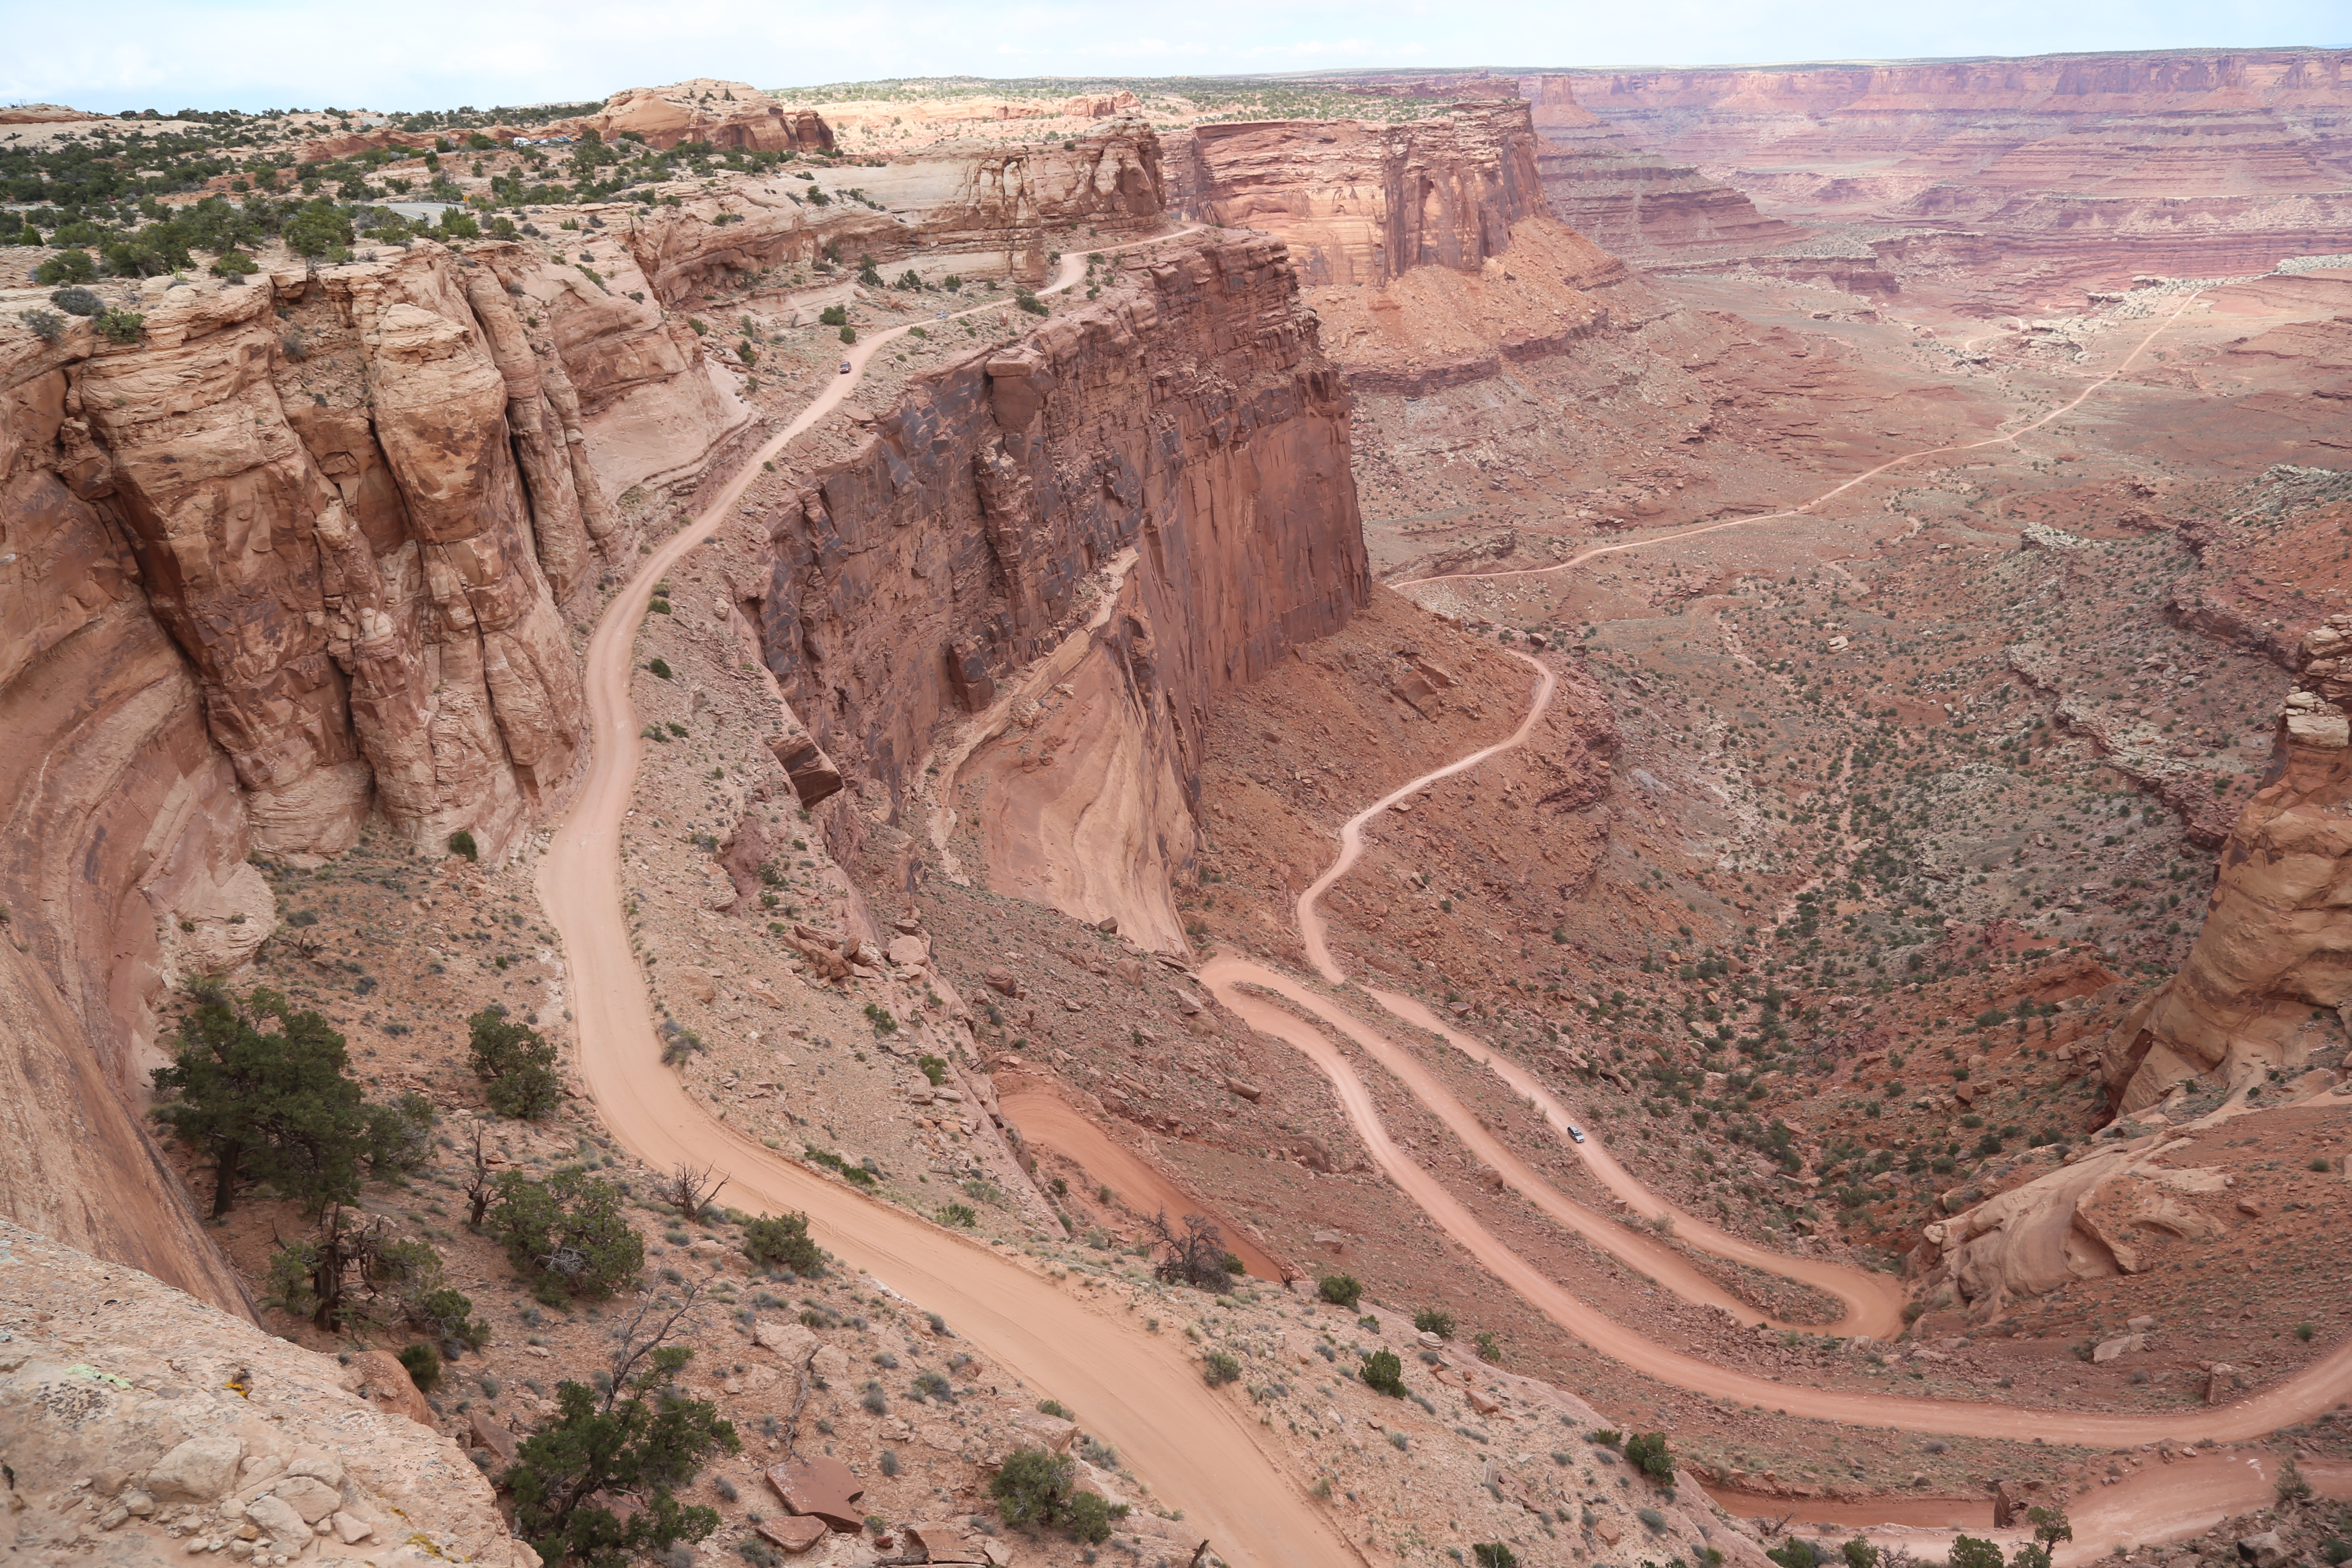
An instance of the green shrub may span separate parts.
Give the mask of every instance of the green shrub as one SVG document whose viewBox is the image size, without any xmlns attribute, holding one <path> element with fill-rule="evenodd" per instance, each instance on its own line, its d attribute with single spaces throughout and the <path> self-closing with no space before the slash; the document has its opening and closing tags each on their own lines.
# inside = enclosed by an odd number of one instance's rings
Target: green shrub
<svg viewBox="0 0 2352 1568">
<path fill-rule="evenodd" d="M 1318 1284 L 1318 1293 L 1323 1300 L 1352 1310 L 1359 1304 L 1362 1292 L 1362 1286 L 1353 1277 L 1346 1275 L 1322 1277 Z"/>
<path fill-rule="evenodd" d="M 126 345 L 138 342 L 143 334 L 144 315 L 119 309 L 110 309 L 96 318 L 94 324 L 100 334 L 116 344 Z"/>
<path fill-rule="evenodd" d="M 447 847 L 452 855 L 460 856 L 470 861 L 478 861 L 478 851 L 477 844 L 469 830 L 460 829 L 448 836 Z"/>
<path fill-rule="evenodd" d="M 442 1370 L 442 1358 L 436 1347 L 430 1343 L 415 1342 L 406 1346 L 397 1352 L 397 1358 L 408 1373 L 411 1380 L 420 1392 L 429 1392 L 438 1384 Z"/>
<path fill-rule="evenodd" d="M 1502 1542 L 1481 1542 L 1473 1545 L 1473 1558 L 1477 1568 L 1517 1568 L 1517 1560 L 1510 1546 Z"/>
<path fill-rule="evenodd" d="M 840 328 L 838 336 L 841 342 L 845 344 L 853 344 L 858 340 L 855 327 L 844 325 Z"/>
<path fill-rule="evenodd" d="M 1360 1374 L 1366 1384 L 1378 1392 L 1392 1397 L 1404 1397 L 1405 1390 L 1402 1381 L 1402 1366 L 1399 1357 L 1392 1352 L 1383 1350 L 1373 1352 L 1364 1358 Z"/>
<path fill-rule="evenodd" d="M 917 1065 L 927 1079 L 936 1089 L 944 1083 L 948 1063 L 937 1055 L 923 1054 L 918 1057 Z"/>
<path fill-rule="evenodd" d="M 1203 1356 L 1203 1377 L 1208 1385 L 1214 1387 L 1238 1381 L 1242 1368 L 1237 1359 L 1228 1352 L 1215 1350 Z"/>
<path fill-rule="evenodd" d="M 251 257 L 233 249 L 220 254 L 208 269 L 212 275 L 224 278 L 239 279 L 258 270 L 258 263 Z"/>
<path fill-rule="evenodd" d="M 55 345 L 61 340 L 65 325 L 65 318 L 54 310 L 36 308 L 19 312 L 19 318 L 28 330 L 47 345 Z"/>
<path fill-rule="evenodd" d="M 1076 1462 L 1071 1458 L 1034 1447 L 1022 1447 L 1011 1453 L 990 1481 L 990 1489 L 1003 1520 L 1016 1526 L 1061 1527 L 1090 1544 L 1108 1539 L 1112 1523 L 1129 1513 L 1126 1505 L 1109 1506 L 1097 1495 L 1075 1491 Z"/>
<path fill-rule="evenodd" d="M 1478 1357 L 1483 1361 L 1492 1363 L 1500 1363 L 1504 1358 L 1504 1352 L 1492 1331 L 1483 1331 L 1475 1336 L 1474 1342 Z"/>
<path fill-rule="evenodd" d="M 2002 1553 L 1998 1542 L 1960 1534 L 1955 1540 L 1948 1554 L 1948 1568 L 2002 1568 Z"/>
<path fill-rule="evenodd" d="M 89 318 L 100 314 L 105 308 L 101 298 L 87 288 L 68 287 L 55 290 L 50 296 L 50 303 L 69 315 Z"/>
<path fill-rule="evenodd" d="M 657 657 L 648 661 L 646 667 L 647 670 L 657 678 L 666 680 L 673 679 L 673 669 L 664 659 Z"/>
<path fill-rule="evenodd" d="M 642 1270 L 644 1245 L 623 1215 L 623 1195 L 616 1186 L 569 1166 L 541 1181 L 509 1170 L 498 1177 L 488 1218 L 489 1234 L 501 1244 L 517 1271 L 568 1294 L 606 1295 Z"/>
<path fill-rule="evenodd" d="M 1652 1534 L 1663 1534 L 1667 1527 L 1664 1514 L 1655 1509 L 1644 1507 L 1636 1510 L 1637 1518 Z"/>
<path fill-rule="evenodd" d="M 821 309 L 818 319 L 821 325 L 837 327 L 848 325 L 845 306 L 835 304 Z"/>
<path fill-rule="evenodd" d="M 1675 1462 L 1663 1432 L 1636 1435 L 1625 1442 L 1623 1451 L 1629 1463 L 1654 1482 L 1670 1483 L 1675 1474 Z"/>
<path fill-rule="evenodd" d="M 43 261 L 34 270 L 33 279 L 36 283 L 45 285 L 86 283 L 97 277 L 94 258 L 87 251 L 75 248 L 63 250 Z M 72 311 L 77 314 L 90 314 L 90 311 Z"/>
<path fill-rule="evenodd" d="M 823 1252 L 808 1234 L 809 1217 L 803 1212 L 751 1218 L 743 1225 L 742 1246 L 747 1257 L 754 1263 L 770 1268 L 780 1265 L 807 1278 L 820 1278 L 824 1268 Z"/>
<path fill-rule="evenodd" d="M 2329 1539 L 2321 1545 L 2320 1552 L 2325 1561 L 2334 1568 L 2340 1568 L 2341 1564 L 2352 1560 L 2352 1542 L 2340 1537 Z"/>
<path fill-rule="evenodd" d="M 977 1213 L 968 1205 L 951 1202 L 941 1206 L 938 1215 L 940 1224 L 961 1228 L 975 1228 L 977 1222 Z"/>
<path fill-rule="evenodd" d="M 720 1516 L 712 1507 L 680 1505 L 674 1491 L 690 1485 L 711 1456 L 740 1450 L 736 1431 L 709 1403 L 692 1398 L 681 1385 L 680 1373 L 693 1352 L 682 1345 L 656 1345 L 631 1376 L 626 1360 L 614 1369 L 625 1377 L 606 1394 L 568 1379 L 557 1390 L 558 1414 L 522 1443 L 515 1463 L 497 1479 L 513 1499 L 516 1531 L 529 1540 L 545 1563 L 576 1560 L 593 1568 L 619 1568 L 633 1558 L 672 1559 L 680 1542 L 700 1542 L 719 1526 Z M 635 1504 L 624 1517 L 605 1504 L 623 1496 Z"/>
<path fill-rule="evenodd" d="M 1416 1313 L 1413 1320 L 1414 1328 L 1419 1331 L 1435 1334 L 1442 1339 L 1452 1339 L 1455 1326 L 1454 1320 L 1451 1314 L 1438 1309 L 1425 1309 Z"/>
<path fill-rule="evenodd" d="M 152 1085 L 163 1100 L 152 1114 L 214 1166 L 214 1216 L 227 1214 L 239 1185 L 261 1180 L 312 1214 L 358 1199 L 363 1165 L 383 1144 L 374 1118 L 385 1109 L 367 1106 L 360 1085 L 349 1076 L 345 1040 L 320 1013 L 295 1009 L 283 994 L 257 987 L 241 1005 L 218 985 L 201 984 L 192 989 L 197 1005 L 181 1022 L 170 1066 L 152 1070 Z"/>
<path fill-rule="evenodd" d="M 1049 314 L 1049 307 L 1033 292 L 1025 288 L 1016 289 L 1015 299 L 1016 306 L 1023 310 L 1039 316 Z"/>
<path fill-rule="evenodd" d="M 1240 1276 L 1247 1274 L 1247 1263 L 1239 1254 L 1228 1251 L 1224 1256 L 1223 1266 L 1226 1272 L 1232 1275 Z"/>
<path fill-rule="evenodd" d="M 302 207 L 281 229 L 280 237 L 293 253 L 314 259 L 336 249 L 348 247 L 355 238 L 351 220 L 329 202 L 320 201 Z M 455 213 L 445 213 L 443 221 L 446 226 Z"/>
<path fill-rule="evenodd" d="M 535 1121 L 551 1113 L 562 1100 L 562 1086 L 555 1070 L 557 1049 L 535 1030 L 509 1019 L 503 1005 L 495 1004 L 469 1017 L 471 1064 L 478 1077 L 485 1081 L 489 1107 L 500 1116 Z"/>
</svg>

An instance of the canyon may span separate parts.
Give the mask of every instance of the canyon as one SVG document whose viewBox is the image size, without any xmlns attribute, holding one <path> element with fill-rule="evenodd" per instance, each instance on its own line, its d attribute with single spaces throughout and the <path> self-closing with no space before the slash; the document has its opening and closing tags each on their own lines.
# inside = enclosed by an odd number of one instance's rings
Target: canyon
<svg viewBox="0 0 2352 1568">
<path fill-rule="evenodd" d="M 0 268 L 0 701 L 19 719 L 7 803 L 0 1252 L 50 1281 L 4 1300 L 21 1387 L 105 1383 L 107 1442 L 21 1474 L 24 1544 L 156 1557 L 233 1495 L 253 1551 L 371 1552 L 358 1525 L 432 1494 L 422 1552 L 530 1562 L 491 1485 L 557 1411 L 540 1378 L 604 1368 L 609 1331 L 445 1205 L 491 1168 L 625 1178 L 652 1293 L 706 1292 L 688 1393 L 731 1416 L 748 1450 L 678 1484 L 749 1561 L 1093 1561 L 1066 1532 L 996 1534 L 988 1489 L 1017 1443 L 1066 1450 L 1133 1554 L 1246 1563 L 1714 1553 L 1751 1568 L 1848 1537 L 1937 1557 L 1962 1528 L 2015 1545 L 2025 1499 L 2074 1501 L 2074 1561 L 2221 1562 L 2262 1523 L 2317 1552 L 2351 1483 L 2339 1237 L 2345 1176 L 2344 582 L 2342 58 L 2324 50 L 1758 68 L 1333 77 L 1329 91 L 1444 99 L 1416 116 L 1213 119 L 1202 83 L 827 100 L 706 78 L 522 118 L 273 130 L 348 178 L 455 181 L 491 232 L 367 227 L 306 256 L 286 215 L 246 268 L 96 278 L 87 314 L 28 281 L 49 245 Z M 290 1311 L 272 1261 L 315 1220 L 267 1188 L 207 1220 L 187 1196 L 210 1164 L 145 1118 L 195 984 L 279 988 L 347 1037 L 372 1101 L 422 1099 L 444 1132 L 362 1211 L 445 1254 L 492 1328 L 422 1392 L 356 1335 Z M 326 1437 L 270 1438 L 183 1361 L 261 1365 L 290 1414 L 366 1432 L 315 1535 L 272 1531 Z M 562 1094 L 539 1118 L 491 1110 L 457 1022 L 491 1004 L 558 1044 Z M 866 1525 L 813 1535 L 786 1480 L 805 1410 L 868 1489 Z M 198 1427 L 270 1460 L 150 1513 Z M 1189 1213 L 1219 1226 L 1231 1289 L 1187 1286 L 1154 1237 Z M 751 1253 L 753 1214 L 802 1213 L 827 1261 L 781 1270 Z M 164 1365 L 84 1299 L 126 1289 L 141 1331 L 198 1346 Z M 1607 1426 L 1672 1435 L 1666 1475 L 1642 1479 Z M 573 137 L 575 191 L 530 200 L 552 137 Z M 703 1165 L 709 1203 L 645 1202 Z"/>
</svg>

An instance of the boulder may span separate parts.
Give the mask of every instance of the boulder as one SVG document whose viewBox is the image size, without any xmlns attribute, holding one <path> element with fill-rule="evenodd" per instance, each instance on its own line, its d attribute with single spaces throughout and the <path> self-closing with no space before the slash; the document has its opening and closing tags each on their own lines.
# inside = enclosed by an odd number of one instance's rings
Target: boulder
<svg viewBox="0 0 2352 1568">
<path fill-rule="evenodd" d="M 270 1496 L 289 1505 L 307 1524 L 314 1524 L 340 1509 L 343 1500 L 340 1490 L 310 1477 L 298 1476 L 281 1479 L 270 1489 Z M 510 1436 L 508 1441 L 508 1453 L 511 1455 L 512 1444 Z"/>
<path fill-rule="evenodd" d="M 404 1366 L 393 1352 L 382 1350 L 352 1351 L 341 1382 L 343 1387 L 366 1398 L 387 1413 L 401 1415 L 429 1428 L 435 1424 L 431 1408 Z"/>
<path fill-rule="evenodd" d="M 2278 1568 L 2294 1554 L 2278 1531 L 2273 1530 L 2240 1539 L 2235 1542 L 2239 1559 L 2253 1568 Z"/>
<path fill-rule="evenodd" d="M 798 1554 L 808 1551 L 832 1531 L 823 1520 L 814 1517 L 797 1516 L 780 1519 L 767 1519 L 756 1527 L 758 1534 L 788 1554 Z"/>
<path fill-rule="evenodd" d="M 1017 999 L 1024 994 L 1019 979 L 1009 970 L 1002 967 L 994 967 L 987 971 L 982 977 L 985 985 L 1009 998 Z"/>
<path fill-rule="evenodd" d="M 820 1344 L 816 1334 L 804 1325 L 793 1321 L 759 1318 L 754 1321 L 753 1338 L 756 1344 L 773 1352 L 796 1368 L 805 1364 Z"/>
<path fill-rule="evenodd" d="M 909 1545 L 923 1553 L 922 1560 L 933 1564 L 982 1564 L 989 1562 L 984 1546 L 991 1539 L 961 1521 L 922 1521 L 909 1522 L 902 1527 Z"/>
<path fill-rule="evenodd" d="M 226 1433 L 212 1433 L 188 1438 L 172 1448 L 150 1469 L 145 1489 L 160 1499 L 212 1501 L 224 1494 L 236 1478 L 245 1450 L 242 1439 Z"/>
<path fill-rule="evenodd" d="M 288 1500 L 273 1494 L 260 1496 L 246 1505 L 242 1514 L 245 1520 L 282 1547 L 290 1546 L 297 1550 L 313 1535 L 310 1522 Z"/>
<path fill-rule="evenodd" d="M 783 1502 L 794 1514 L 818 1519 L 834 1531 L 849 1534 L 864 1530 L 865 1515 L 856 1505 L 863 1496 L 864 1486 L 844 1463 L 828 1456 L 798 1457 L 768 1469 L 767 1478 Z"/>
<path fill-rule="evenodd" d="M 2092 1358 L 2095 1363 L 2105 1363 L 2115 1360 L 2123 1355 L 2145 1351 L 2147 1347 L 2148 1336 L 2141 1333 L 2116 1337 L 2100 1342 L 2095 1347 Z"/>
<path fill-rule="evenodd" d="M 347 1511 L 339 1511 L 331 1516 L 330 1522 L 336 1538 L 345 1545 L 354 1545 L 370 1538 L 374 1532 L 374 1526 L 371 1521 Z"/>
<path fill-rule="evenodd" d="M 1037 1411 L 1024 1409 L 1013 1414 L 1010 1421 L 1024 1441 L 1044 1447 L 1055 1454 L 1066 1451 L 1077 1430 L 1075 1423 Z"/>
<path fill-rule="evenodd" d="M 469 1429 L 474 1447 L 489 1450 L 497 1468 L 502 1468 L 515 1463 L 518 1446 L 513 1434 L 492 1413 L 483 1410 L 469 1412 Z"/>
<path fill-rule="evenodd" d="M 900 968 L 916 968 L 929 962 L 929 943 L 919 935 L 899 935 L 891 940 L 884 953 L 890 965 Z"/>
</svg>

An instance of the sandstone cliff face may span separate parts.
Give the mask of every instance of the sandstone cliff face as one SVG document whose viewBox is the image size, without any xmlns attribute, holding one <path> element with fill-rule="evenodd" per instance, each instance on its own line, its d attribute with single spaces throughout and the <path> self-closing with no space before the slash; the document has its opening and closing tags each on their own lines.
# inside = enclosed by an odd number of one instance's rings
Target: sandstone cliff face
<svg viewBox="0 0 2352 1568">
<path fill-rule="evenodd" d="M 136 1122 L 159 991 L 184 976 L 232 970 L 270 932 L 274 902 L 247 854 L 328 854 L 347 847 L 372 809 L 411 841 L 436 850 L 461 826 L 491 856 L 503 855 L 572 774 L 583 729 L 575 665 L 557 603 L 601 573 L 607 552 L 633 551 L 588 454 L 597 426 L 625 431 L 636 404 L 676 409 L 678 387 L 709 388 L 706 370 L 650 310 L 495 245 L 465 259 L 425 245 L 388 260 L 230 285 L 144 286 L 144 341 L 112 345 L 79 319 L 50 346 L 10 319 L 0 330 L 0 701 L 14 741 L 0 766 L 8 912 L 0 955 L 0 1209 L 66 1241 L 139 1267 L 231 1310 L 245 1305 Z M 681 453 L 702 452 L 690 420 L 672 419 Z"/>
<path fill-rule="evenodd" d="M 991 819 L 1031 823 L 1077 868 L 1049 885 L 1032 866 L 991 863 L 995 885 L 1097 919 L 1115 914 L 1139 941 L 1181 947 L 1164 874 L 1192 853 L 1192 802 L 1205 716 L 1220 692 L 1255 679 L 1289 648 L 1341 626 L 1370 589 L 1348 457 L 1348 400 L 1338 373 L 1321 354 L 1281 245 L 1252 240 L 1198 244 L 1157 261 L 1130 287 L 915 384 L 902 406 L 876 417 L 856 454 L 812 477 L 793 500 L 757 518 L 760 545 L 735 590 L 792 704 L 845 773 L 885 790 L 899 811 L 915 802 L 940 721 L 979 716 L 965 742 Z M 1058 648 L 1052 679 L 1087 696 L 1066 730 L 1017 722 L 1015 671 Z M 1163 889 L 1145 907 L 1118 901 L 1132 879 Z"/>
<path fill-rule="evenodd" d="M 612 96 L 600 114 L 565 122 L 558 134 L 593 128 L 608 140 L 625 132 L 636 133 L 650 146 L 666 149 L 686 142 L 700 142 L 720 150 L 767 151 L 832 151 L 834 133 L 815 110 L 788 107 L 746 83 L 709 79 L 697 79 L 666 87 L 628 89 Z"/>
<path fill-rule="evenodd" d="M 1542 210 L 1543 198 L 1528 106 L 1520 100 L 1457 104 L 1445 116 L 1399 125 L 1341 121 L 1211 124 L 1169 138 L 1170 205 L 1202 221 L 1265 230 L 1289 244 L 1306 285 L 1382 286 L 1414 267 L 1433 265 L 1473 273 L 1509 247 L 1511 226 Z"/>
<path fill-rule="evenodd" d="M 805 184 L 788 174 L 748 182 L 646 212 L 626 204 L 596 209 L 606 221 L 625 221 L 622 242 L 664 302 L 675 302 L 731 273 L 806 264 L 829 252 L 850 258 L 867 253 L 885 264 L 919 252 L 954 270 L 958 253 L 982 258 L 963 271 L 998 270 L 1037 282 L 1045 278 L 1050 230 L 1083 223 L 1111 238 L 1156 226 L 1166 204 L 1159 140 L 1146 122 L 1111 119 L 1053 145 L 942 144 L 854 174 L 872 206 L 847 197 L 819 205 L 807 201 Z M 828 175 L 828 188 L 846 186 L 846 176 Z"/>
<path fill-rule="evenodd" d="M 183 1563 L 205 1542 L 226 1543 L 255 1525 L 261 1552 L 382 1568 L 466 1560 L 504 1568 L 538 1568 L 538 1555 L 508 1531 L 489 1483 L 452 1440 L 361 1394 L 364 1369 L 337 1360 L 296 1347 L 120 1265 L 103 1263 L 0 1219 L 0 1451 L 7 1455 L 6 1504 L 0 1508 L 0 1550 L 30 1561 L 90 1561 L 119 1564 Z"/>
<path fill-rule="evenodd" d="M 2102 1048 L 2107 1082 L 2126 1113 L 2151 1105 L 2185 1079 L 2218 1079 L 2235 1089 L 2263 1079 L 2271 1070 L 2301 1067 L 2315 1049 L 2332 1043 L 2340 1026 L 2330 1013 L 2352 1004 L 2352 733 L 2346 710 L 2352 703 L 2352 616 L 2335 616 L 2303 639 L 2300 674 L 2283 710 L 2272 780 L 2251 799 L 2225 845 L 2205 924 L 2179 973 L 2124 1018 Z"/>
<path fill-rule="evenodd" d="M 1800 237 L 1801 231 L 1780 219 L 1762 216 L 1747 195 L 1647 149 L 1577 102 L 1570 77 L 1549 75 L 1527 79 L 1520 86 L 1530 102 L 1538 174 L 1552 214 L 1610 252 L 1643 263 L 1750 253 L 1780 247 Z"/>
</svg>

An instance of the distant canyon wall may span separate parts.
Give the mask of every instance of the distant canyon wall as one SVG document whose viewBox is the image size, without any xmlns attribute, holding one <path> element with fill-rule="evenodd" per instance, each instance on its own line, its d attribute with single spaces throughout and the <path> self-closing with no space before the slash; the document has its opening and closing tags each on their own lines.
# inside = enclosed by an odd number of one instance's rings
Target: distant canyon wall
<svg viewBox="0 0 2352 1568">
<path fill-rule="evenodd" d="M 1286 242 L 1306 286 L 1383 286 L 1417 266 L 1435 266 L 1474 273 L 1509 247 L 1512 226 L 1543 210 L 1534 131 L 1524 102 L 1462 103 L 1430 120 L 1396 124 L 1340 120 L 1206 124 L 1165 137 L 1171 206 L 1202 221 L 1263 230 Z"/>
<path fill-rule="evenodd" d="M 919 831 L 928 789 L 974 791 L 991 822 L 1032 825 L 982 851 L 991 885 L 1097 920 L 1109 915 L 1147 945 L 1182 949 L 1166 879 L 1194 852 L 1193 805 L 1208 715 L 1220 693 L 1255 679 L 1295 647 L 1337 630 L 1365 601 L 1370 586 L 1349 462 L 1348 393 L 1321 348 L 1281 244 L 1252 239 L 1198 243 L 1164 252 L 1093 303 L 915 383 L 853 456 L 807 478 L 789 501 L 754 517 L 756 556 L 735 592 L 794 709 L 845 773 L 884 791 L 908 831 Z M 969 765 L 935 786 L 919 773 L 943 721 L 977 723 Z M 1034 660 L 1059 649 L 1050 716 L 1006 684 Z"/>
</svg>

